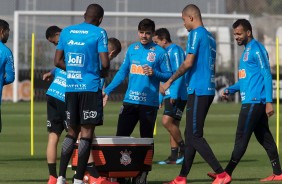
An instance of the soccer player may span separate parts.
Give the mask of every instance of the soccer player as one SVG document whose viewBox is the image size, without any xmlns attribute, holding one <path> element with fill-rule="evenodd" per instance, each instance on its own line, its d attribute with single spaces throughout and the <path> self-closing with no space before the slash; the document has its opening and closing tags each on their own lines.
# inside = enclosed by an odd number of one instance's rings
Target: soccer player
<svg viewBox="0 0 282 184">
<path fill-rule="evenodd" d="M 179 124 L 181 120 L 183 111 L 185 107 L 187 100 L 187 91 L 185 87 L 185 81 L 184 77 L 180 77 L 180 78 L 176 80 L 168 90 L 167 89 L 163 98 L 164 102 L 164 114 L 162 120 L 162 124 L 167 130 L 170 134 L 171 155 L 167 159 L 163 161 L 158 162 L 158 164 L 178 164 L 183 162 L 184 156 L 184 142 L 181 135 L 181 131 L 179 129 Z M 181 47 L 177 45 L 172 43 L 169 31 L 165 28 L 161 28 L 156 30 L 154 34 L 153 41 L 157 44 L 162 47 L 167 51 L 170 61 L 172 72 L 176 71 L 184 60 L 185 54 Z"/>
<path fill-rule="evenodd" d="M 185 60 L 179 68 L 168 81 L 161 86 L 161 92 L 164 94 L 174 81 L 186 73 L 186 81 L 188 85 L 187 89 L 188 95 L 186 114 L 185 145 L 184 161 L 182 164 L 182 168 L 179 175 L 169 183 L 172 184 L 186 184 L 186 178 L 189 173 L 192 166 L 195 155 L 197 151 L 212 168 L 218 174 L 213 184 L 225 184 L 230 182 L 231 178 L 223 169 L 218 161 L 209 145 L 203 136 L 203 129 L 206 116 L 215 94 L 215 80 L 214 82 L 215 72 L 216 46 L 215 40 L 210 32 L 207 31 L 203 26 L 200 9 L 196 5 L 190 4 L 182 10 L 182 18 L 184 22 L 184 25 L 189 32 L 186 50 L 186 56 Z M 189 68 L 189 74 L 187 72 Z"/>
<path fill-rule="evenodd" d="M 127 76 L 129 77 L 128 86 L 120 112 L 118 122 L 116 136 L 130 136 L 139 120 L 140 124 L 140 137 L 145 138 L 152 138 L 159 102 L 158 94 L 160 81 L 166 81 L 171 75 L 171 70 L 168 56 L 164 49 L 159 46 L 152 41 L 153 34 L 155 30 L 155 23 L 149 19 L 144 19 L 139 22 L 138 29 L 139 42 L 136 42 L 130 45 L 128 49 L 123 63 L 112 81 L 104 90 L 105 95 L 104 99 L 105 103 L 110 94 Z"/>
<path fill-rule="evenodd" d="M 9 24 L 4 20 L 0 19 L 0 64 L 0 69 L 1 67 L 0 74 L 0 79 L 1 77 L 0 84 L 0 97 L 2 100 L 2 94 L 3 86 L 9 84 L 13 82 L 15 78 L 14 65 L 13 55 L 11 51 L 5 44 L 8 41 L 10 29 L 9 28 Z M 1 112 L 1 108 L 0 110 L 0 134 L 2 129 Z M 1 100 L 0 102 L 0 107 L 1 105 Z"/>
<path fill-rule="evenodd" d="M 53 80 L 50 86 L 47 91 L 46 95 L 47 99 L 47 130 L 49 133 L 48 137 L 48 141 L 46 153 L 49 173 L 49 177 L 48 184 L 56 184 L 57 180 L 56 162 L 57 156 L 57 147 L 59 140 L 60 136 L 64 129 L 67 131 L 67 124 L 65 123 L 66 115 L 65 117 L 66 112 L 65 99 L 66 77 L 66 73 L 63 69 L 55 68 L 50 72 L 43 74 L 43 80 L 48 81 Z M 59 39 L 60 33 L 62 29 L 56 26 L 49 26 L 46 31 L 46 39 L 51 43 L 57 46 Z"/>
<path fill-rule="evenodd" d="M 90 4 L 87 8 L 84 17 L 85 21 L 79 24 L 66 27 L 61 33 L 54 60 L 55 66 L 60 68 L 66 70 L 67 74 L 66 85 L 66 94 L 65 98 L 67 109 L 67 121 L 69 126 L 68 133 L 63 142 L 61 155 L 59 176 L 57 180 L 57 184 L 65 183 L 66 171 L 67 166 L 72 154 L 79 132 L 81 132 L 80 142 L 78 146 L 78 163 L 75 176 L 74 177 L 74 184 L 82 184 L 90 152 L 94 129 L 99 122 L 97 117 L 98 105 L 98 93 L 100 82 L 100 61 L 101 59 L 103 71 L 106 73 L 109 67 L 108 48 L 108 40 L 106 31 L 98 26 L 101 24 L 103 18 L 104 12 L 103 8 L 97 4 Z M 110 182 L 103 178 L 97 173 L 97 177 L 95 183 L 102 183 L 106 184 Z"/>
<path fill-rule="evenodd" d="M 233 172 L 243 156 L 246 150 L 252 134 L 254 133 L 258 142 L 263 146 L 268 156 L 272 166 L 273 174 L 270 176 L 261 180 L 261 182 L 278 181 L 282 181 L 282 174 L 277 147 L 269 128 L 268 120 L 274 113 L 272 102 L 272 77 L 269 64 L 268 54 L 264 46 L 253 37 L 252 32 L 252 27 L 249 21 L 245 19 L 238 19 L 233 25 L 233 33 L 238 45 L 246 47 L 241 57 L 239 68 L 239 81 L 233 85 L 227 88 L 223 91 L 222 95 L 225 99 L 231 94 L 240 91 L 242 103 L 241 109 L 239 115 L 234 148 L 231 158 L 225 170 L 231 176 Z M 209 173 L 208 174 L 211 178 L 215 177 L 216 175 Z"/>
</svg>

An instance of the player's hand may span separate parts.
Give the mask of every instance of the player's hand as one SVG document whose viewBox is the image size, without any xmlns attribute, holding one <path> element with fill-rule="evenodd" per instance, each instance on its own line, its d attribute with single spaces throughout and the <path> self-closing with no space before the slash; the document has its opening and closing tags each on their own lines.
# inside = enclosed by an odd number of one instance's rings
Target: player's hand
<svg viewBox="0 0 282 184">
<path fill-rule="evenodd" d="M 165 95 L 165 91 L 170 87 L 171 83 L 169 80 L 162 85 L 160 85 L 160 89 L 159 89 L 161 94 L 164 95 Z"/>
<path fill-rule="evenodd" d="M 45 81 L 49 81 L 53 80 L 53 76 L 54 77 L 51 72 L 49 72 L 44 74 L 43 75 L 43 80 Z"/>
<path fill-rule="evenodd" d="M 163 103 L 160 103 L 159 105 L 159 109 L 161 109 L 163 105 Z"/>
<path fill-rule="evenodd" d="M 222 91 L 221 95 L 223 99 L 224 98 L 225 100 L 229 100 L 228 99 L 229 92 L 227 88 L 226 88 Z"/>
<path fill-rule="evenodd" d="M 107 94 L 103 92 L 103 107 L 105 107 L 108 99 L 108 95 Z"/>
<path fill-rule="evenodd" d="M 176 100 L 177 99 L 170 98 L 170 104 L 173 105 L 175 104 Z"/>
<path fill-rule="evenodd" d="M 268 117 L 271 117 L 274 113 L 274 109 L 272 103 L 266 103 L 266 113 Z"/>
<path fill-rule="evenodd" d="M 142 67 L 145 75 L 150 76 L 152 76 L 154 73 L 153 69 L 151 68 L 153 67 L 151 67 L 146 64 L 147 65 L 143 65 Z"/>
</svg>

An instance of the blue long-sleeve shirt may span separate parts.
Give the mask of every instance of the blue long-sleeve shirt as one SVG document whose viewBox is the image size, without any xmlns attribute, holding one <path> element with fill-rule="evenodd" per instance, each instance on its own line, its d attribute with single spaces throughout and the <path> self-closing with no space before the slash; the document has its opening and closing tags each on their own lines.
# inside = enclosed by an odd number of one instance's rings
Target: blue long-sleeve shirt
<svg viewBox="0 0 282 184">
<path fill-rule="evenodd" d="M 104 92 L 108 95 L 121 84 L 124 79 L 129 76 L 128 87 L 125 95 L 124 102 L 135 104 L 139 104 L 159 107 L 159 97 L 158 99 L 160 81 L 166 82 L 170 78 L 172 74 L 171 70 L 168 56 L 165 50 L 159 46 L 152 42 L 146 45 L 142 45 L 139 41 L 130 45 L 127 51 L 124 61 L 119 70 L 110 84 L 105 88 Z M 149 76 L 145 75 L 142 66 L 147 65 L 153 68 L 154 74 L 153 76 Z"/>
<path fill-rule="evenodd" d="M 0 80 L 0 89 L 1 87 L 0 93 L 0 97 L 2 100 L 2 92 L 3 86 L 9 84 L 13 82 L 15 78 L 14 63 L 13 56 L 11 50 L 4 44 L 0 41 Z M 1 104 L 1 100 L 0 102 Z"/>
<path fill-rule="evenodd" d="M 244 51 L 240 59 L 239 72 L 238 77 L 239 75 L 239 81 L 232 86 L 227 88 L 230 94 L 240 91 L 241 101 L 242 99 L 242 104 L 251 103 L 263 103 L 272 102 L 272 77 L 270 69 L 269 60 L 268 54 L 264 46 L 256 40 L 252 39 L 246 46 Z"/>
</svg>

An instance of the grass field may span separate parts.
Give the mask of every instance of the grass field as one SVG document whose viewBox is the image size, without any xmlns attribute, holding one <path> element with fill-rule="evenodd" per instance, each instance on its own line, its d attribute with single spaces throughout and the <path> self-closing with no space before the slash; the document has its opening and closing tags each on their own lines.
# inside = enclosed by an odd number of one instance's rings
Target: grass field
<svg viewBox="0 0 282 184">
<path fill-rule="evenodd" d="M 11 103 L 2 103 L 2 132 L 0 135 L 0 184 L 8 183 L 15 184 L 30 184 L 35 183 L 42 184 L 47 183 L 48 173 L 45 153 L 47 141 L 46 120 L 46 103 L 35 103 L 34 122 L 34 139 L 35 143 L 34 148 L 34 156 L 30 156 L 30 104 L 25 102 L 15 104 Z M 240 105 L 232 104 L 213 104 L 208 115 L 205 126 L 205 137 L 209 143 L 223 167 L 225 167 L 230 157 L 233 146 L 234 137 Z M 253 136 L 246 153 L 233 175 L 233 180 L 232 184 L 252 184 L 259 183 L 259 179 L 272 173 L 270 164 L 265 152 L 262 148 L 256 141 Z M 158 117 L 157 124 L 157 134 L 155 137 L 155 151 L 153 168 L 148 177 L 149 183 L 161 184 L 164 181 L 173 179 L 180 171 L 180 165 L 162 165 L 154 164 L 158 161 L 166 158 L 170 152 L 168 132 L 161 126 L 161 110 Z M 115 133 L 119 109 L 121 103 L 109 103 L 105 109 L 105 122 L 103 126 L 96 129 L 96 135 L 114 135 Z M 197 154 L 191 171 L 188 177 L 188 183 L 207 184 L 212 182 L 206 175 L 207 172 L 211 171 L 210 167 L 205 163 L 201 157 Z M 270 121 L 271 129 L 275 137 L 276 120 L 273 116 Z M 67 172 L 69 182 L 73 172 L 70 168 Z M 138 137 L 138 127 L 132 136 Z M 184 126 L 185 116 L 181 123 L 182 131 Z M 280 154 L 282 150 L 280 147 Z"/>
</svg>

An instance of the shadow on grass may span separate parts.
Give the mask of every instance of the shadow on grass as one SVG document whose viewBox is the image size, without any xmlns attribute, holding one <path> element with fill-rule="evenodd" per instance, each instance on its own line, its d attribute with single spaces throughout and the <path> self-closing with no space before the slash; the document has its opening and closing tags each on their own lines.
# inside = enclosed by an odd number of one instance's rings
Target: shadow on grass
<svg viewBox="0 0 282 184">
<path fill-rule="evenodd" d="M 12 184 L 17 183 L 39 183 L 40 182 L 41 183 L 46 182 L 46 179 L 26 179 L 12 180 L 2 180 L 2 178 L 0 182 L 3 183 L 1 182 L 6 183 L 14 183 Z"/>
<path fill-rule="evenodd" d="M 243 163 L 245 162 L 246 163 L 259 161 L 255 159 L 250 159 L 248 160 L 241 160 L 240 163 L 244 162 Z M 194 164 L 206 164 L 206 162 L 204 161 L 198 161 L 196 162 L 192 163 Z M 228 160 L 219 160 L 220 163 L 227 163 L 230 161 Z M 153 161 L 153 164 L 158 164 L 159 161 Z M 182 164 L 177 164 L 180 165 Z"/>
<path fill-rule="evenodd" d="M 6 161 L 10 162 L 14 162 L 25 161 L 31 162 L 35 161 L 33 162 L 38 161 L 45 161 L 46 159 L 46 157 L 39 157 L 35 158 L 31 157 L 26 157 L 28 158 L 22 158 L 8 159 L 3 159 L 5 158 L 0 159 L 0 165 L 2 161 L 3 162 L 8 162 Z"/>
</svg>

